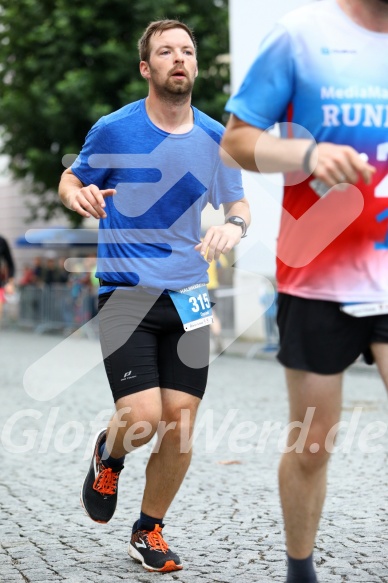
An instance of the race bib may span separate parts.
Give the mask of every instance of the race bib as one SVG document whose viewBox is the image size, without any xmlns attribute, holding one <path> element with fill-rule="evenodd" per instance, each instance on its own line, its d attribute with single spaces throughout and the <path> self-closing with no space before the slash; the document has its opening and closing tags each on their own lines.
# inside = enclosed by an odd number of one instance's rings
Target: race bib
<svg viewBox="0 0 388 583">
<path fill-rule="evenodd" d="M 176 308 L 182 322 L 185 331 L 190 331 L 194 329 L 209 325 L 213 322 L 212 309 L 211 303 L 208 294 L 207 286 L 204 284 L 199 284 L 177 291 L 168 291 L 169 294 Z"/>
<path fill-rule="evenodd" d="M 340 307 L 341 311 L 342 311 L 349 315 L 356 317 L 361 317 L 388 314 L 388 302 L 371 302 L 369 303 L 352 303 L 342 304 Z"/>
</svg>

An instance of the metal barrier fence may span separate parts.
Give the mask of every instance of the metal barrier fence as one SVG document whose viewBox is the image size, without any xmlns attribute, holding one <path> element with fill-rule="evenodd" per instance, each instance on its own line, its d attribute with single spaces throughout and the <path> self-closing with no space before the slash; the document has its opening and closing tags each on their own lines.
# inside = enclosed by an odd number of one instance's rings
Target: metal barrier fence
<svg viewBox="0 0 388 583">
<path fill-rule="evenodd" d="M 73 331 L 89 321 L 96 313 L 96 298 L 88 288 L 80 285 L 53 284 L 40 287 L 32 286 L 26 286 L 20 289 L 18 320 L 20 326 L 32 328 L 39 333 L 54 330 L 64 330 Z"/>
<path fill-rule="evenodd" d="M 277 305 L 276 296 L 272 291 L 259 296 L 258 300 L 262 305 L 264 309 L 263 319 L 264 329 L 264 338 L 260 339 L 260 342 L 256 342 L 250 349 L 247 354 L 249 358 L 254 356 L 258 352 L 272 352 L 278 349 L 279 343 L 279 333 L 277 323 Z M 234 332 L 234 296 L 258 291 L 255 285 L 244 288 L 220 287 L 215 291 L 216 303 L 215 308 L 221 320 L 224 333 L 227 335 Z"/>
<path fill-rule="evenodd" d="M 14 297 L 12 303 L 6 304 L 4 312 L 4 324 L 9 325 L 15 325 L 33 330 L 38 333 L 53 331 L 74 331 L 90 321 L 97 313 L 97 299 L 95 294 L 91 293 L 90 289 L 85 286 L 74 284 L 70 285 L 64 284 L 54 284 L 42 286 L 26 286 L 20 287 L 17 293 L 17 302 Z M 223 330 L 228 334 L 232 334 L 234 329 L 234 307 L 232 294 L 231 296 L 217 298 L 217 313 L 222 323 Z M 97 335 L 97 325 L 95 332 Z"/>
<path fill-rule="evenodd" d="M 65 284 L 55 284 L 43 286 L 24 286 L 19 289 L 17 305 L 9 306 L 5 311 L 5 324 L 13 323 L 19 326 L 32 329 L 38 333 L 53 331 L 73 332 L 91 320 L 97 314 L 97 297 L 88 287 L 74 283 L 69 285 Z M 215 292 L 216 302 L 215 309 L 222 326 L 222 333 L 226 336 L 234 336 L 234 298 L 237 290 L 231 287 L 219 287 Z M 264 314 L 266 349 L 271 350 L 277 346 L 278 340 L 278 333 L 276 323 L 276 303 Z M 97 323 L 94 328 L 85 326 L 85 333 L 89 335 L 98 336 Z"/>
<path fill-rule="evenodd" d="M 227 336 L 229 335 L 233 336 L 235 327 L 234 322 L 234 297 L 235 295 L 234 288 L 223 286 L 221 286 L 214 290 L 215 302 L 214 310 L 216 311 L 217 315 L 221 322 L 222 330 L 222 334 Z"/>
<path fill-rule="evenodd" d="M 13 310 L 12 318 L 19 326 L 32 329 L 38 333 L 42 333 L 55 330 L 74 331 L 90 320 L 96 314 L 97 298 L 87 287 L 83 286 L 60 284 L 54 284 L 43 286 L 26 286 L 19 288 L 18 301 L 17 311 Z M 224 297 L 217 298 L 217 313 L 222 323 L 223 330 L 227 333 L 232 333 L 234 328 L 234 308 L 232 295 Z"/>
</svg>

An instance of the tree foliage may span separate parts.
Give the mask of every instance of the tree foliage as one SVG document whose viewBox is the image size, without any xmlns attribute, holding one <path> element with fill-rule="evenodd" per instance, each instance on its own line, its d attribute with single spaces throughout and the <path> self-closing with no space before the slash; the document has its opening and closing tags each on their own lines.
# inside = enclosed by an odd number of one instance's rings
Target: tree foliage
<svg viewBox="0 0 388 583">
<path fill-rule="evenodd" d="M 59 204 L 56 192 L 59 179 L 64 167 L 62 161 L 64 155 L 78 153 L 92 124 L 100 117 L 146 95 L 148 86 L 139 75 L 137 41 L 149 21 L 164 18 L 178 18 L 193 28 L 199 45 L 198 55 L 200 72 L 194 89 L 193 104 L 221 122 L 226 98 L 225 88 L 229 81 L 229 67 L 220 56 L 228 53 L 228 21 L 227 0 L 95 0 L 88 2 L 79 0 L 0 0 L 0 103 L 1 151 L 10 157 L 10 168 L 14 176 L 28 181 L 30 192 L 39 195 L 38 204 L 32 204 L 32 217 L 50 218 L 61 212 L 66 212 L 75 225 L 83 219 Z"/>
</svg>

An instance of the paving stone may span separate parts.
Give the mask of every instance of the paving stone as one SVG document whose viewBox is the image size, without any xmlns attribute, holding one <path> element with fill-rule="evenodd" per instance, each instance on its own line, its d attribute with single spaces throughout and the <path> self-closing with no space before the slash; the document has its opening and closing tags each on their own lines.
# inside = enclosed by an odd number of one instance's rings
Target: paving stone
<svg viewBox="0 0 388 583">
<path fill-rule="evenodd" d="M 145 468 L 152 444 L 127 457 L 126 467 L 120 479 L 120 495 L 116 515 L 108 525 L 94 524 L 83 512 L 79 503 L 79 491 L 89 464 L 89 443 L 102 423 L 97 417 L 108 419 L 113 407 L 102 364 L 97 366 L 62 393 L 48 401 L 32 398 L 23 386 L 23 376 L 28 367 L 61 342 L 61 337 L 6 330 L 0 353 L 0 368 L 2 376 L 0 419 L 3 471 L 0 481 L 0 579 L 10 583 L 91 583 L 120 582 L 149 583 L 154 579 L 127 555 L 131 527 L 140 509 Z M 283 525 L 278 496 L 277 467 L 281 456 L 279 438 L 287 422 L 287 401 L 283 370 L 272 358 L 246 360 L 240 344 L 216 360 L 211 367 L 207 392 L 199 411 L 192 464 L 183 485 L 166 517 L 165 536 L 171 547 L 179 552 L 185 567 L 182 572 L 163 575 L 163 583 L 284 583 L 286 568 Z M 363 432 L 388 423 L 388 406 L 382 384 L 374 368 L 355 366 L 345 376 L 343 419 L 350 424 L 356 407 L 363 407 L 348 450 L 341 448 L 332 456 L 329 472 L 328 493 L 314 555 L 321 583 L 388 583 L 388 499 L 386 471 L 388 452 L 388 432 L 369 443 L 380 447 L 379 451 L 362 452 L 358 439 Z M 98 341 L 77 337 L 72 342 L 71 359 L 58 360 L 55 370 L 59 380 L 68 368 L 76 370 L 90 352 L 100 351 Z M 78 430 L 77 448 L 68 447 Z M 345 428 L 337 442 L 341 446 L 347 432 Z"/>
</svg>

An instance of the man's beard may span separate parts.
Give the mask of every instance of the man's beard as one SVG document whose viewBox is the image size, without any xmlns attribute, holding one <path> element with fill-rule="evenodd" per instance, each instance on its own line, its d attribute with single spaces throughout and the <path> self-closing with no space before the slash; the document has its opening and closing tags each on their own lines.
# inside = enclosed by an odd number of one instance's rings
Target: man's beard
<svg viewBox="0 0 388 583">
<path fill-rule="evenodd" d="M 195 81 L 186 76 L 181 82 L 174 82 L 174 77 L 170 75 L 164 84 L 161 84 L 152 79 L 153 87 L 156 93 L 161 100 L 174 104 L 178 104 L 186 102 L 191 95 Z"/>
</svg>

